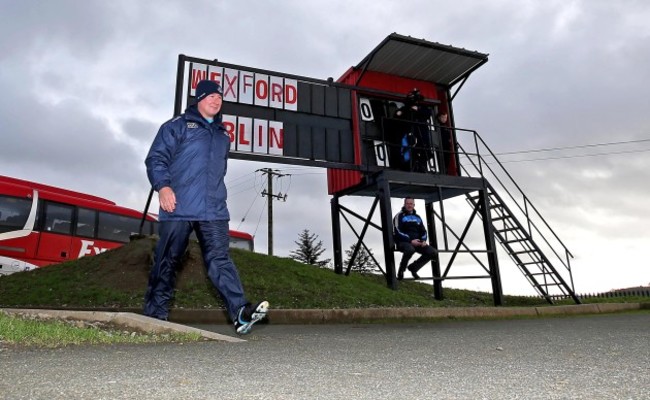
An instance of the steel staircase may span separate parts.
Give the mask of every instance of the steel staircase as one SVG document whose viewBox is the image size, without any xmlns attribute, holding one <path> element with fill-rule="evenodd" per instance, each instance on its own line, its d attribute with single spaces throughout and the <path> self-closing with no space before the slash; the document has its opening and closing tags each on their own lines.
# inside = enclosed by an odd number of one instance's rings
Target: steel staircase
<svg viewBox="0 0 650 400">
<path fill-rule="evenodd" d="M 571 298 L 577 304 L 582 303 L 574 290 L 570 261 L 573 256 L 551 227 L 476 131 L 470 130 L 456 129 L 457 137 L 467 139 L 457 142 L 459 156 L 464 159 L 460 164 L 463 175 L 483 178 L 493 233 L 495 237 L 535 290 L 552 305 L 555 300 Z M 471 206 L 478 207 L 478 194 L 466 194 L 466 199 Z M 568 274 L 569 279 L 562 278 Z"/>
<path fill-rule="evenodd" d="M 537 292 L 552 305 L 554 300 L 565 298 L 571 298 L 579 305 L 580 301 L 572 289 L 554 267 L 506 204 L 490 184 L 486 181 L 489 208 L 493 231 L 495 236 L 507 253 Z M 467 200 L 472 206 L 477 207 L 478 197 L 467 194 Z"/>
</svg>

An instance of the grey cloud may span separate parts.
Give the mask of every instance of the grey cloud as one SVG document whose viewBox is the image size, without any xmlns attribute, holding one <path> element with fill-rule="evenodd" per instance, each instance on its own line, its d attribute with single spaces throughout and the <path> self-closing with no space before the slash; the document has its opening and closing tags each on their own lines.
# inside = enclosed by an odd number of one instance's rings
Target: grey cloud
<svg viewBox="0 0 650 400">
<path fill-rule="evenodd" d="M 152 122 L 135 118 L 126 118 L 122 123 L 122 128 L 128 136 L 148 146 L 150 145 L 158 130 L 160 125 Z"/>
<path fill-rule="evenodd" d="M 78 2 L 72 0 L 68 1 L 44 2 L 27 1 L 21 2 L 3 0 L 0 4 L 4 18 L 0 33 L 0 53 L 13 57 L 26 49 L 44 51 L 50 47 L 63 45 L 81 57 L 93 58 L 102 45 L 109 37 L 114 25 L 106 16 L 105 2 L 93 1 Z"/>
</svg>

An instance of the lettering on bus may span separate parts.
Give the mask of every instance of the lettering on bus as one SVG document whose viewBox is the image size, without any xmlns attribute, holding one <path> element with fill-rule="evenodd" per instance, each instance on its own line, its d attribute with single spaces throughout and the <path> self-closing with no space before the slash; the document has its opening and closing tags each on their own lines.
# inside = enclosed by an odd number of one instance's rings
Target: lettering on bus
<svg viewBox="0 0 650 400">
<path fill-rule="evenodd" d="M 94 246 L 94 241 L 86 240 L 82 240 L 80 251 L 78 257 L 79 258 L 81 258 L 86 255 L 97 255 L 107 251 L 109 249 L 107 248 L 103 248 Z"/>
</svg>

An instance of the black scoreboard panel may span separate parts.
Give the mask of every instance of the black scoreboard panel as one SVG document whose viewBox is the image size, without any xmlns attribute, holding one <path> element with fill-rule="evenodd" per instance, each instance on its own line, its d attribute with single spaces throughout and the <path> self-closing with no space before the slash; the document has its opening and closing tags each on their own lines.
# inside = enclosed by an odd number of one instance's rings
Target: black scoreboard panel
<svg viewBox="0 0 650 400">
<path fill-rule="evenodd" d="M 351 119 L 351 94 L 349 89 L 298 82 L 298 112 L 301 112 L 332 117 Z"/>
<path fill-rule="evenodd" d="M 210 79 L 221 84 L 224 92 L 222 111 L 224 124 L 231 138 L 231 157 L 256 161 L 318 166 L 330 168 L 358 169 L 355 159 L 355 140 L 353 130 L 353 118 L 359 118 L 352 115 L 352 89 L 330 80 L 322 80 L 230 64 L 180 55 L 176 90 L 175 113 L 182 112 L 183 104 L 193 104 L 196 85 L 203 79 Z"/>
<path fill-rule="evenodd" d="M 341 163 L 354 163 L 354 144 L 352 126 L 351 93 L 350 89 L 308 83 L 298 82 L 298 111 L 292 111 L 238 103 L 224 102 L 222 114 L 272 121 L 278 121 L 283 123 L 283 156 Z"/>
</svg>

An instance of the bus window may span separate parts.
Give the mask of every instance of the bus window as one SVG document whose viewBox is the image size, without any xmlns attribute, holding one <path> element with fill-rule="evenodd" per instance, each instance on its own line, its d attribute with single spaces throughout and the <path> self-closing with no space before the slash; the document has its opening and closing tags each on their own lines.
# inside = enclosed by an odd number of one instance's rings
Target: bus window
<svg viewBox="0 0 650 400">
<path fill-rule="evenodd" d="M 101 212 L 99 214 L 99 221 L 98 238 L 100 239 L 125 243 L 129 242 L 131 234 L 137 234 L 139 231 L 140 220 L 136 218 L 122 216 L 118 215 Z"/>
<path fill-rule="evenodd" d="M 0 195 L 0 233 L 8 232 L 23 229 L 28 218 L 33 200 Z"/>
<path fill-rule="evenodd" d="M 45 224 L 42 231 L 71 235 L 72 231 L 71 221 L 74 207 L 57 204 L 47 202 L 45 205 Z"/>
<path fill-rule="evenodd" d="M 95 236 L 96 218 L 96 211 L 82 208 L 79 208 L 76 229 L 76 236 L 90 237 L 91 238 Z"/>
</svg>

